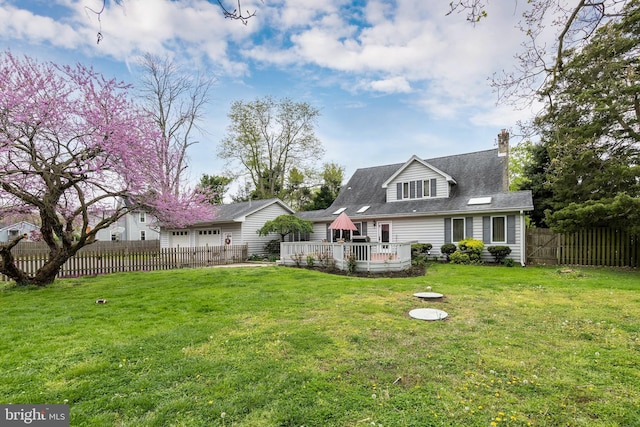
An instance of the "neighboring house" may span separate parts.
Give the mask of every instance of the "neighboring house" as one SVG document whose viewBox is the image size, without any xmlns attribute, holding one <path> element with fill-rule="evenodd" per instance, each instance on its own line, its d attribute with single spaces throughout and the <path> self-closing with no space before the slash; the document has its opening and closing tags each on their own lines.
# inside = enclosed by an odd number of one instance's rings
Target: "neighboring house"
<svg viewBox="0 0 640 427">
<path fill-rule="evenodd" d="M 414 155 L 405 163 L 358 169 L 343 188 L 334 202 L 328 209 L 308 212 L 299 212 L 297 216 L 314 222 L 314 231 L 308 240 L 335 241 L 342 236 L 348 240 L 356 236 L 366 236 L 373 242 L 409 242 L 432 243 L 432 256 L 440 256 L 440 247 L 445 243 L 455 243 L 466 238 L 472 238 L 484 241 L 485 245 L 484 259 L 492 259 L 485 247 L 496 245 L 508 245 L 513 250 L 509 257 L 523 265 L 525 260 L 525 213 L 533 209 L 532 195 L 530 191 L 508 192 L 508 166 L 509 134 L 504 130 L 498 137 L 498 149 L 424 160 Z M 341 212 L 345 212 L 359 229 L 354 232 L 343 232 L 329 229 L 329 225 Z"/>
<path fill-rule="evenodd" d="M 248 245 L 248 254 L 265 254 L 264 246 L 271 240 L 281 237 L 276 234 L 265 236 L 259 236 L 257 232 L 267 221 L 272 220 L 283 214 L 294 214 L 293 210 L 279 199 L 258 200 L 231 204 L 216 205 L 215 220 L 199 223 L 185 229 L 162 228 L 160 235 L 160 242 L 161 248 L 174 247 L 193 247 L 225 245 Z"/>
<path fill-rule="evenodd" d="M 160 229 L 156 224 L 156 218 L 148 213 L 141 209 L 136 209 L 126 214 L 108 228 L 99 230 L 96 237 L 100 241 L 134 241 L 159 240 L 160 236 Z M 118 203 L 130 204 L 129 200 L 125 198 L 120 200 Z"/>
<path fill-rule="evenodd" d="M 39 226 L 26 221 L 20 221 L 14 224 L 6 225 L 0 224 L 0 243 L 5 243 L 10 241 L 24 234 L 29 235 L 31 231 L 39 231 Z M 27 242 L 30 239 L 27 237 Z"/>
</svg>

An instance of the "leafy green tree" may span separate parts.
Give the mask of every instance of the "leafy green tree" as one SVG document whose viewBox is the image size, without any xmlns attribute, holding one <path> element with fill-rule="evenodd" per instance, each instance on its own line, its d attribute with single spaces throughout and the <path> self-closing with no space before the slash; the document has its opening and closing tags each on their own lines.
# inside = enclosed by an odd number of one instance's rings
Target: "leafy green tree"
<svg viewBox="0 0 640 427">
<path fill-rule="evenodd" d="M 305 184 L 305 176 L 295 167 L 290 170 L 288 181 L 288 187 L 283 199 L 287 204 L 295 210 L 302 210 L 304 206 L 308 205 L 311 201 L 312 197 L 312 192 L 308 185 Z"/>
<path fill-rule="evenodd" d="M 598 200 L 592 200 L 582 203 L 571 203 L 565 208 L 552 214 L 549 219 L 549 225 L 554 229 L 564 232 L 573 232 L 585 229 L 603 227 L 610 227 L 623 229 L 636 234 L 640 233 L 640 198 L 636 197 L 632 197 L 621 192 L 614 197 Z"/>
<path fill-rule="evenodd" d="M 602 26 L 583 49 L 565 52 L 564 67 L 554 83 L 543 94 L 550 102 L 548 111 L 535 122 L 541 132 L 542 140 L 550 159 L 546 177 L 553 196 L 545 221 L 556 229 L 566 231 L 567 217 L 572 217 L 572 228 L 579 227 L 580 217 L 585 227 L 595 224 L 606 224 L 611 212 L 616 212 L 623 200 L 618 197 L 624 194 L 632 198 L 640 197 L 640 158 L 639 154 L 640 134 L 640 79 L 638 73 L 638 47 L 640 43 L 640 1 L 629 2 L 620 20 L 610 22 Z M 590 217 L 572 214 L 581 207 L 589 208 Z M 592 217 L 602 213 L 602 218 Z M 629 227 L 637 225 L 628 223 Z"/>
<path fill-rule="evenodd" d="M 266 222 L 258 231 L 259 236 L 266 236 L 271 233 L 278 233 L 281 237 L 281 241 L 284 241 L 286 236 L 292 233 L 311 233 L 313 230 L 313 223 L 310 221 L 304 220 L 292 214 L 284 214 Z"/>
<path fill-rule="evenodd" d="M 199 186 L 200 190 L 204 190 L 212 204 L 219 204 L 223 203 L 224 196 L 225 196 L 233 179 L 229 177 L 223 176 L 203 174 L 200 181 Z"/>
<path fill-rule="evenodd" d="M 247 176 L 255 191 L 251 197 L 263 199 L 274 197 L 284 198 L 283 193 L 288 188 L 290 173 L 294 167 L 305 176 L 312 176 L 315 163 L 323 155 L 324 151 L 314 129 L 319 114 L 318 110 L 307 103 L 293 101 L 287 98 L 277 101 L 269 96 L 252 102 L 235 101 L 228 116 L 231 121 L 226 137 L 221 142 L 218 153 L 219 157 L 226 160 L 232 175 Z"/>
<path fill-rule="evenodd" d="M 545 220 L 545 212 L 552 208 L 553 193 L 547 179 L 548 170 L 550 165 L 550 158 L 546 145 L 541 143 L 537 144 L 526 142 L 517 146 L 516 155 L 516 162 L 520 162 L 516 168 L 518 177 L 511 182 L 511 190 L 515 191 L 522 190 L 530 190 L 532 193 L 534 208 L 529 214 L 530 221 L 532 226 L 545 228 L 548 227 Z M 516 173 L 512 169 L 512 174 Z"/>
<path fill-rule="evenodd" d="M 313 196 L 312 201 L 305 206 L 304 210 L 316 210 L 325 209 L 329 207 L 337 197 L 341 188 L 344 177 L 344 167 L 341 166 L 333 162 L 328 162 L 323 165 L 322 177 L 323 181 L 319 189 Z"/>
</svg>

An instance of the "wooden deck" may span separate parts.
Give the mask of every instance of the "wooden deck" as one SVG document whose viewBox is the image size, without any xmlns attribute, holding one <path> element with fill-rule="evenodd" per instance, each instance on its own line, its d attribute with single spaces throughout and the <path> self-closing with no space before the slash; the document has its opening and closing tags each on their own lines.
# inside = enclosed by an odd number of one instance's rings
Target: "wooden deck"
<svg viewBox="0 0 640 427">
<path fill-rule="evenodd" d="M 289 266 L 318 266 L 333 267 L 343 270 L 348 270 L 349 259 L 354 258 L 356 265 L 356 271 L 378 272 L 397 271 L 408 269 L 411 265 L 411 243 L 354 243 L 350 242 L 342 243 L 308 242 L 282 242 L 281 247 L 281 264 Z"/>
</svg>

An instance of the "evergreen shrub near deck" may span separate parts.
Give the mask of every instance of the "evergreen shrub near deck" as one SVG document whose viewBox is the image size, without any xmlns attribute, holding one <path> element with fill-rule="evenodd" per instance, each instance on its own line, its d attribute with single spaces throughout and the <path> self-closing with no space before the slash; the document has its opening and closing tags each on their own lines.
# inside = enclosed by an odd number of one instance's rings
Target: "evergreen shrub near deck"
<svg viewBox="0 0 640 427">
<path fill-rule="evenodd" d="M 493 267 L 433 264 L 423 277 L 369 279 L 325 274 L 310 270 L 277 267 L 192 269 L 65 279 L 43 289 L 26 289 L 0 284 L 0 370 L 0 400 L 4 403 L 69 403 L 72 426 L 437 426 L 632 426 L 640 419 L 640 378 L 637 367 L 640 350 L 640 274 L 634 270 L 543 268 L 497 269 Z M 411 309 L 428 306 L 444 309 L 450 316 L 442 322 L 424 322 L 407 317 Z M 445 295 L 441 302 L 423 302 L 412 295 L 428 288 Z"/>
</svg>

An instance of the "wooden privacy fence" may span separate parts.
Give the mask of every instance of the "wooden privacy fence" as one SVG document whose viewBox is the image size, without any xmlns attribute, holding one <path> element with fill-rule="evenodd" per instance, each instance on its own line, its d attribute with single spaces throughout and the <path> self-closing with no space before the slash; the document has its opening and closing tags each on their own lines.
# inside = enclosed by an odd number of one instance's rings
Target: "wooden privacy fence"
<svg viewBox="0 0 640 427">
<path fill-rule="evenodd" d="M 601 228 L 579 231 L 574 233 L 564 234 L 555 233 L 548 229 L 527 229 L 526 237 L 527 264 L 579 265 L 628 267 L 640 267 L 640 236 L 631 234 L 622 230 L 607 228 Z"/>
<path fill-rule="evenodd" d="M 246 261 L 248 257 L 248 245 L 229 245 L 194 247 L 189 247 L 146 249 L 134 249 L 130 246 L 119 248 L 113 247 L 106 246 L 97 250 L 89 250 L 90 247 L 84 248 L 64 264 L 57 276 L 59 278 L 63 278 L 105 274 L 120 272 L 165 270 L 183 268 L 204 267 L 236 263 Z M 32 274 L 45 263 L 48 256 L 45 252 L 16 255 L 16 265 L 27 273 Z M 4 275 L 0 275 L 0 281 L 9 281 L 10 279 Z"/>
</svg>

